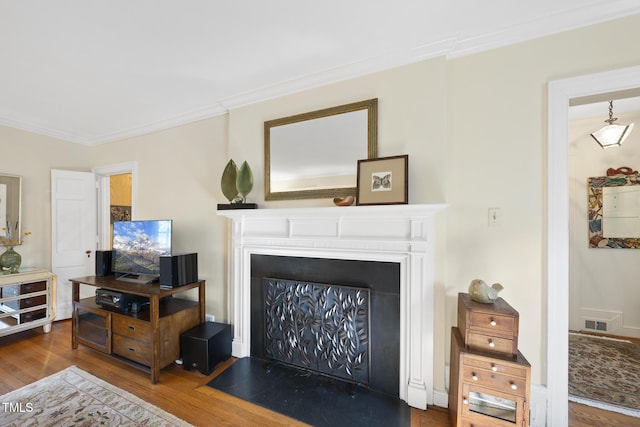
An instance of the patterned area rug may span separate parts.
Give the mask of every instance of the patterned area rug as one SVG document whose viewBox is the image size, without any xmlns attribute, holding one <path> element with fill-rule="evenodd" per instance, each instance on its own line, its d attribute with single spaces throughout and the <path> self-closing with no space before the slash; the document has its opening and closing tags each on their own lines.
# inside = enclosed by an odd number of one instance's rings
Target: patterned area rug
<svg viewBox="0 0 640 427">
<path fill-rule="evenodd" d="M 640 344 L 622 340 L 612 339 L 582 334 L 571 334 L 569 336 L 569 388 L 570 400 L 581 403 L 590 404 L 634 416 L 640 417 Z"/>
<path fill-rule="evenodd" d="M 71 367 L 0 397 L 0 426 L 22 427 L 27 426 L 39 427 L 48 426 L 150 426 L 165 427 L 172 426 L 189 427 L 189 424 L 127 392 L 101 380 L 75 366 Z"/>
</svg>

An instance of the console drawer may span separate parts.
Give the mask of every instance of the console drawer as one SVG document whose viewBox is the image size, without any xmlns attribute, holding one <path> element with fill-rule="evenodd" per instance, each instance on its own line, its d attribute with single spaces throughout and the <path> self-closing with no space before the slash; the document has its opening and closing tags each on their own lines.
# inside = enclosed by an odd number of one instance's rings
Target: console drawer
<svg viewBox="0 0 640 427">
<path fill-rule="evenodd" d="M 112 337 L 112 349 L 113 353 L 124 357 L 147 366 L 151 366 L 152 354 L 153 353 L 151 343 L 138 340 L 115 334 Z"/>
<path fill-rule="evenodd" d="M 151 342 L 151 327 L 150 322 L 145 321 L 126 316 L 113 315 L 112 324 L 112 330 L 113 334 L 116 334 L 139 340 L 147 341 Z"/>
<path fill-rule="evenodd" d="M 44 295 L 40 295 L 42 296 L 24 298 L 20 300 L 20 308 L 25 308 L 37 306 L 42 305 L 46 305 L 46 296 Z"/>
<path fill-rule="evenodd" d="M 21 294 L 25 294 L 29 293 L 42 291 L 46 290 L 47 285 L 47 281 L 41 281 L 39 282 L 35 282 L 23 284 L 21 286 Z"/>
</svg>

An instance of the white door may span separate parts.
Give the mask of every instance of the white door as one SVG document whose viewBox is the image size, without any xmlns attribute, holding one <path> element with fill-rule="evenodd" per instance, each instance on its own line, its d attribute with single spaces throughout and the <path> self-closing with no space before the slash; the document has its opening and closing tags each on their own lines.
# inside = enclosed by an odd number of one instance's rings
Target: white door
<svg viewBox="0 0 640 427">
<path fill-rule="evenodd" d="M 96 181 L 93 173 L 61 170 L 51 170 L 52 252 L 52 272 L 57 275 L 56 320 L 70 318 L 72 313 L 72 299 L 70 278 L 93 275 L 95 271 L 96 227 Z M 81 297 L 89 297 L 92 289 L 81 289 Z"/>
</svg>

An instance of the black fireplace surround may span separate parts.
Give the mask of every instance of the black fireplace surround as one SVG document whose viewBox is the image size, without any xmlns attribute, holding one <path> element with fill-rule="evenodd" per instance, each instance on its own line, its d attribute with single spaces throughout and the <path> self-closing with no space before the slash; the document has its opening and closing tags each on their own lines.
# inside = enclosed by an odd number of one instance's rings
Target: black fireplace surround
<svg viewBox="0 0 640 427">
<path fill-rule="evenodd" d="M 251 254 L 251 356 L 263 359 L 267 358 L 265 352 L 265 314 L 263 284 L 265 278 L 278 278 L 290 280 L 364 288 L 368 289 L 370 294 L 370 367 L 368 388 L 395 397 L 399 396 L 400 321 L 400 263 L 368 261 L 297 257 Z"/>
</svg>

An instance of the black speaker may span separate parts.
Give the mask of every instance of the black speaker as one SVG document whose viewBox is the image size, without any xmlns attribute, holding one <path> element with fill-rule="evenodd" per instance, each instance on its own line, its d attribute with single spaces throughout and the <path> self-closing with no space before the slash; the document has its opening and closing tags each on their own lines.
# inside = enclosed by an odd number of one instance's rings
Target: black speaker
<svg viewBox="0 0 640 427">
<path fill-rule="evenodd" d="M 205 375 L 209 375 L 217 364 L 222 361 L 229 359 L 231 355 L 231 325 L 212 322 L 205 322 L 181 334 L 180 338 L 181 350 L 181 356 L 183 360 L 183 368 L 186 370 L 196 369 Z"/>
<path fill-rule="evenodd" d="M 182 254 L 177 254 L 169 256 L 160 256 L 160 275 L 159 282 L 161 288 L 174 288 L 198 281 L 197 253 L 186 253 Z"/>
<path fill-rule="evenodd" d="M 96 263 L 95 268 L 95 276 L 105 276 L 112 275 L 112 250 L 97 250 L 95 253 L 95 259 Z"/>
</svg>

